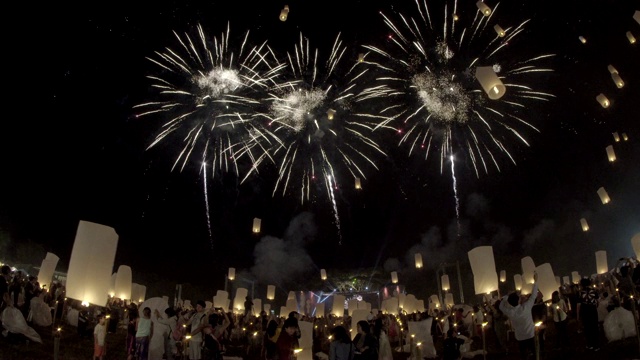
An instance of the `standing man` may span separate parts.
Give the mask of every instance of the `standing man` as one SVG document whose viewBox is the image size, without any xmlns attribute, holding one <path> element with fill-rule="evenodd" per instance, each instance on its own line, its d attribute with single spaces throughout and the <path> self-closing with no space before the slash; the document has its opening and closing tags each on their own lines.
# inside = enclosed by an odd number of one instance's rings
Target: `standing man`
<svg viewBox="0 0 640 360">
<path fill-rule="evenodd" d="M 12 305 L 11 297 L 9 293 L 9 283 L 11 279 L 11 268 L 7 265 L 3 265 L 0 270 L 1 271 L 0 278 L 0 313 L 7 307 Z"/>
<path fill-rule="evenodd" d="M 504 314 L 508 316 L 511 322 L 515 337 L 519 345 L 520 356 L 523 360 L 527 359 L 530 353 L 535 353 L 535 327 L 532 316 L 532 309 L 538 294 L 537 273 L 534 272 L 534 283 L 531 295 L 527 300 L 521 303 L 520 298 L 517 292 L 513 292 L 503 298 L 500 302 L 499 308 Z"/>
<path fill-rule="evenodd" d="M 202 331 L 208 324 L 208 317 L 206 311 L 205 313 L 206 304 L 204 300 L 198 300 L 196 303 L 196 312 L 188 319 L 187 325 L 191 327 L 190 333 L 191 337 L 189 341 L 189 360 L 202 360 L 202 349 L 203 335 Z"/>
</svg>

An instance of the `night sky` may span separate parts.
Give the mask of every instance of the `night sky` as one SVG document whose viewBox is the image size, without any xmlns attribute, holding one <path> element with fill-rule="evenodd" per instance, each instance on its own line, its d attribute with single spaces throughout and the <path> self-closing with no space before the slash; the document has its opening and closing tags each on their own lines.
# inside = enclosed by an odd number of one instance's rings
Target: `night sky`
<svg viewBox="0 0 640 360">
<path fill-rule="evenodd" d="M 415 1 L 346 1 L 290 1 L 288 21 L 280 22 L 277 16 L 285 3 L 194 1 L 127 2 L 19 4 L 21 23 L 5 36 L 5 115 L 1 124 L 3 170 L 0 200 L 1 252 L 11 255 L 16 243 L 29 241 L 69 262 L 78 220 L 89 220 L 114 227 L 120 237 L 114 266 L 129 265 L 136 272 L 153 272 L 176 282 L 190 281 L 221 286 L 226 269 L 231 266 L 262 283 L 289 279 L 268 274 L 275 268 L 301 276 L 318 276 L 319 269 L 399 268 L 409 274 L 414 252 L 421 251 L 430 272 L 443 262 L 467 260 L 466 252 L 478 245 L 494 245 L 497 270 L 507 269 L 509 277 L 520 270 L 520 258 L 530 255 L 538 265 L 549 261 L 558 275 L 595 273 L 595 250 L 607 250 L 610 267 L 622 256 L 634 256 L 629 239 L 640 230 L 640 133 L 638 104 L 640 100 L 640 44 L 631 45 L 624 34 L 629 30 L 640 40 L 640 25 L 631 18 L 640 3 L 626 0 L 596 1 L 530 1 L 501 3 L 496 15 L 502 24 L 532 20 L 506 53 L 522 59 L 544 54 L 557 54 L 543 64 L 555 71 L 530 75 L 530 87 L 556 95 L 549 102 L 534 101 L 522 115 L 541 131 L 525 133 L 529 145 L 505 139 L 516 164 L 499 154 L 500 172 L 494 166 L 477 178 L 470 161 L 462 156 L 455 166 L 460 218 L 456 220 L 456 201 L 449 163 L 441 174 L 438 156 L 410 156 L 395 134 L 384 134 L 379 142 L 389 156 L 376 159 L 379 171 L 368 171 L 361 190 L 356 191 L 351 180 L 340 182 L 335 192 L 338 226 L 331 201 L 321 191 L 303 204 L 297 192 L 272 196 L 276 173 L 267 169 L 243 183 L 231 172 L 207 178 L 210 237 L 201 169 L 193 163 L 180 172 L 170 169 L 182 145 L 169 142 L 145 152 L 159 131 L 163 118 L 137 118 L 133 107 L 155 97 L 146 76 L 156 74 L 158 69 L 146 58 L 177 44 L 173 31 L 192 34 L 199 23 L 209 36 L 218 36 L 231 24 L 231 41 L 238 41 L 250 29 L 249 43 L 257 45 L 265 41 L 283 60 L 303 34 L 325 57 L 339 32 L 348 49 L 345 56 L 355 60 L 365 44 L 390 49 L 389 32 L 379 11 L 396 19 L 396 12 L 417 16 Z M 626 85 L 617 90 L 606 68 L 613 63 Z M 461 16 L 474 17 L 474 2 L 459 2 Z M 613 202 L 603 206 L 596 192 L 603 185 Z M 594 100 L 601 91 L 613 102 L 606 110 Z M 253 217 L 262 218 L 262 234 L 251 234 Z M 604 149 L 613 144 L 618 160 L 609 164 Z M 582 233 L 578 219 L 586 217 L 592 230 Z M 612 132 L 627 133 L 628 141 L 614 142 Z M 440 12 L 432 20 L 442 21 Z"/>
</svg>

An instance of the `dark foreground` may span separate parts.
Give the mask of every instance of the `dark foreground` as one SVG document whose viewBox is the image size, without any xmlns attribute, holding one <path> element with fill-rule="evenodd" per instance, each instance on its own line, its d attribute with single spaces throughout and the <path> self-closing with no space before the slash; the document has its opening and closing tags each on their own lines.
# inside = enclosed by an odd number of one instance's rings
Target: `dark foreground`
<svg viewBox="0 0 640 360">
<path fill-rule="evenodd" d="M 571 340 L 564 349 L 556 348 L 555 343 L 555 335 L 552 324 L 549 326 L 540 359 L 587 359 L 602 359 L 621 360 L 640 359 L 640 352 L 637 337 L 628 338 L 624 340 L 608 343 L 602 333 L 601 348 L 598 352 L 585 349 L 584 336 L 577 332 L 577 324 L 573 319 L 569 324 Z M 0 360 L 45 360 L 54 359 L 55 337 L 51 327 L 41 328 L 33 326 L 43 340 L 42 344 L 30 341 L 19 335 L 0 336 Z M 93 350 L 93 342 L 92 335 L 80 336 L 75 327 L 64 325 L 60 334 L 57 360 L 88 360 L 92 358 Z M 104 360 L 126 359 L 125 347 L 126 329 L 118 328 L 116 333 L 107 334 L 107 355 Z M 226 356 L 248 360 L 259 359 L 260 347 L 257 341 L 244 345 L 239 341 L 228 344 Z M 495 345 L 495 338 L 489 328 L 485 339 L 487 352 L 486 359 L 507 359 L 519 359 L 517 343 L 511 336 L 509 343 L 508 353 L 497 353 Z M 400 360 L 409 359 L 409 354 L 394 352 L 394 359 Z M 476 339 L 472 345 L 472 350 L 482 349 L 482 343 L 481 339 Z M 435 339 L 436 350 L 440 353 L 441 345 L 441 339 Z M 474 359 L 485 359 L 482 355 L 476 355 Z"/>
</svg>

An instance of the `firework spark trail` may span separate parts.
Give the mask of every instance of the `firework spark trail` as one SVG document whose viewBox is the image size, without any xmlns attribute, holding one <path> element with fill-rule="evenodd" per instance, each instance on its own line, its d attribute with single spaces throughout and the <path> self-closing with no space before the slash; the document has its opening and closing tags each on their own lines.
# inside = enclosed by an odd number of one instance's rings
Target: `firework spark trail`
<svg viewBox="0 0 640 360">
<path fill-rule="evenodd" d="M 393 35 L 389 37 L 388 49 L 370 45 L 363 46 L 371 56 L 369 62 L 381 72 L 374 87 L 394 104 L 383 111 L 384 116 L 374 129 L 392 129 L 401 135 L 397 145 L 407 147 L 409 156 L 424 151 L 427 160 L 431 151 L 439 152 L 441 174 L 449 154 L 459 152 L 471 161 L 477 178 L 482 170 L 488 175 L 492 165 L 500 172 L 498 153 L 516 164 L 509 148 L 513 143 L 529 146 L 525 131 L 540 131 L 525 118 L 531 101 L 549 101 L 555 95 L 535 89 L 524 81 L 533 79 L 533 74 L 554 71 L 537 65 L 555 55 L 547 54 L 518 59 L 518 54 L 509 51 L 524 33 L 525 25 L 531 20 L 526 20 L 515 26 L 505 28 L 506 36 L 502 37 L 492 31 L 498 19 L 498 5 L 495 6 L 490 16 L 485 16 L 474 6 L 475 15 L 467 25 L 458 20 L 458 1 L 444 1 L 441 7 L 416 0 L 417 12 L 415 18 L 399 14 L 397 23 L 390 17 L 381 13 L 384 22 Z M 474 75 L 476 66 L 492 66 L 508 90 L 500 100 L 489 100 Z M 440 28 L 431 15 L 440 13 L 444 9 L 444 17 Z"/>
<path fill-rule="evenodd" d="M 337 186 L 334 180 L 332 184 L 333 177 L 329 174 L 326 175 L 327 181 L 327 185 L 330 196 L 330 198 L 332 203 L 334 215 L 338 232 L 339 240 L 339 245 L 342 245 L 342 238 L 340 220 L 333 190 L 333 186 Z"/>
<path fill-rule="evenodd" d="M 208 199 L 207 173 L 206 168 L 206 163 L 203 162 L 202 167 L 203 179 L 204 179 L 203 183 L 204 189 L 203 194 L 204 192 L 205 207 L 207 222 L 208 231 L 210 240 L 210 244 L 212 251 L 214 248 L 213 236 L 212 232 L 210 216 L 210 209 Z"/>
<path fill-rule="evenodd" d="M 455 174 L 455 164 L 454 157 L 452 154 L 450 157 L 451 164 L 452 180 L 454 193 L 455 203 L 456 216 L 457 224 L 458 236 L 459 238 L 461 232 L 460 215 L 460 204 L 457 189 L 457 180 Z"/>
<path fill-rule="evenodd" d="M 284 197 L 291 189 L 298 189 L 301 202 L 309 201 L 317 189 L 325 188 L 327 198 L 335 200 L 330 192 L 334 189 L 326 175 L 331 175 L 332 183 L 337 184 L 337 176 L 350 177 L 353 182 L 356 177 L 366 179 L 365 166 L 378 169 L 373 155 L 386 155 L 372 136 L 374 126 L 383 116 L 359 110 L 367 108 L 366 101 L 379 101 L 387 93 L 374 87 L 362 88 L 362 78 L 367 75 L 368 69 L 355 59 L 346 72 L 342 70 L 347 48 L 338 34 L 324 64 L 319 49 L 311 49 L 310 41 L 301 35 L 293 51 L 287 53 L 285 65 L 287 70 L 285 79 L 270 90 L 267 99 L 269 110 L 260 115 L 269 123 L 268 129 L 254 138 L 252 146 L 267 150 L 269 155 L 256 158 L 256 164 L 242 180 L 246 181 L 252 173 L 256 172 L 262 163 L 275 162 L 278 174 L 273 191 L 273 196 L 280 192 Z"/>
<path fill-rule="evenodd" d="M 251 138 L 266 137 L 264 128 L 258 120 L 259 107 L 269 88 L 274 86 L 276 80 L 284 66 L 273 64 L 269 57 L 266 42 L 251 48 L 247 47 L 249 32 L 245 33 L 237 47 L 230 38 L 230 24 L 219 38 L 206 36 L 202 27 L 197 25 L 197 36 L 193 39 L 188 34 L 180 35 L 174 32 L 178 45 L 177 49 L 166 48 L 164 52 L 155 52 L 155 57 L 146 58 L 157 66 L 160 74 L 148 77 L 151 82 L 151 89 L 157 92 L 160 101 L 152 101 L 133 106 L 141 112 L 136 117 L 151 117 L 164 120 L 160 131 L 146 150 L 152 149 L 163 143 L 172 144 L 183 142 L 171 170 L 182 171 L 195 153 L 201 151 L 203 159 L 212 165 L 212 175 L 216 173 L 215 169 L 225 172 L 232 170 L 239 174 L 237 159 L 246 155 L 252 161 L 264 157 L 265 149 L 255 145 Z"/>
</svg>

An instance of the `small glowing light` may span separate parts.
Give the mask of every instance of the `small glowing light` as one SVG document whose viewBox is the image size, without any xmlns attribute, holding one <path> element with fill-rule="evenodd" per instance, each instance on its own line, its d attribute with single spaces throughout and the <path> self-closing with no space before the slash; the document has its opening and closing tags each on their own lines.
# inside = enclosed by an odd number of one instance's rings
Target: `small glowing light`
<svg viewBox="0 0 640 360">
<path fill-rule="evenodd" d="M 453 14 L 453 19 L 454 21 L 458 21 L 459 19 L 459 18 L 457 14 Z"/>
<path fill-rule="evenodd" d="M 363 62 L 364 60 L 365 54 L 363 53 L 359 53 L 358 58 L 358 62 Z"/>
<path fill-rule="evenodd" d="M 294 353 L 297 354 L 303 351 L 303 349 L 297 348 L 299 349 L 294 349 Z"/>
<path fill-rule="evenodd" d="M 336 112 L 337 111 L 333 109 L 329 109 L 327 112 L 327 116 L 328 120 L 333 120 L 334 118 L 334 116 Z"/>
<path fill-rule="evenodd" d="M 535 325 L 536 328 L 542 325 L 542 321 L 538 321 L 540 322 L 536 322 Z"/>
<path fill-rule="evenodd" d="M 581 36 L 579 36 L 579 39 L 581 43 L 586 44 L 587 41 L 585 37 Z"/>
<path fill-rule="evenodd" d="M 287 20 L 288 15 L 289 11 L 289 9 L 288 5 L 285 5 L 283 9 L 281 10 L 279 18 L 283 22 Z"/>
<path fill-rule="evenodd" d="M 188 333 L 185 337 L 186 340 L 189 340 L 191 337 L 190 333 L 189 335 Z"/>
<path fill-rule="evenodd" d="M 603 108 L 608 108 L 610 105 L 610 103 L 608 99 L 605 95 L 601 93 L 596 98 L 596 100 L 600 103 Z"/>
<path fill-rule="evenodd" d="M 636 39 L 633 34 L 629 31 L 627 31 L 626 34 L 628 41 L 629 39 L 630 44 L 634 44 L 636 43 Z"/>
<path fill-rule="evenodd" d="M 481 11 L 484 16 L 488 16 L 491 15 L 491 9 L 481 0 L 476 3 L 476 4 L 479 10 L 480 11 Z"/>
<path fill-rule="evenodd" d="M 253 335 L 254 337 L 258 335 L 258 332 L 254 332 Z"/>
<path fill-rule="evenodd" d="M 60 327 L 58 327 L 57 330 L 59 332 L 63 329 Z"/>
</svg>

